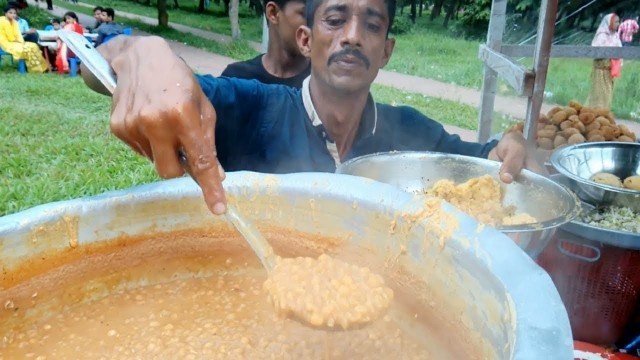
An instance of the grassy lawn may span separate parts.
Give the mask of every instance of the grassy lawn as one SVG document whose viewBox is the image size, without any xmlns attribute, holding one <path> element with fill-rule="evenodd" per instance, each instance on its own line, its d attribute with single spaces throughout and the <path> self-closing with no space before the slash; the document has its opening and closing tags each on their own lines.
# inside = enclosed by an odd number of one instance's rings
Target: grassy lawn
<svg viewBox="0 0 640 360">
<path fill-rule="evenodd" d="M 29 74 L 20 77 L 15 67 L 4 65 L 0 71 L 0 98 L 13 100 L 0 102 L 0 150 L 3 154 L 0 160 L 0 200 L 0 216 L 48 202 L 93 195 L 110 190 L 121 189 L 158 180 L 153 167 L 147 160 L 137 155 L 110 133 L 108 122 L 111 100 L 89 90 L 79 77 L 73 79 L 52 74 Z"/>
<path fill-rule="evenodd" d="M 179 0 L 180 9 L 172 9 L 173 1 L 168 1 L 168 5 L 169 21 L 220 34 L 231 35 L 229 18 L 225 15 L 223 2 L 216 6 L 211 0 L 210 7 L 201 14 L 197 13 L 198 2 L 193 0 L 187 1 L 183 1 Z M 118 11 L 126 12 L 153 18 L 157 18 L 157 14 L 156 1 L 152 1 L 150 6 L 128 0 L 83 0 L 82 2 L 96 6 L 111 7 L 116 10 L 116 20 L 119 22 L 125 18 L 118 16 Z M 262 20 L 256 16 L 254 11 L 250 10 L 247 2 L 241 2 L 239 15 L 241 32 L 244 39 L 256 41 L 261 41 L 262 31 Z M 63 3 L 61 7 L 67 7 L 67 3 Z"/>
<path fill-rule="evenodd" d="M 185 33 L 169 28 L 161 28 L 156 26 L 152 26 L 137 20 L 132 20 L 120 17 L 118 22 L 151 34 L 157 35 L 169 40 L 180 42 L 184 44 L 202 49 L 214 53 L 238 59 L 247 59 L 255 56 L 259 53 L 249 46 L 246 41 L 238 41 L 227 44 L 222 44 L 212 40 L 202 38 L 191 34 Z M 87 7 L 70 3 L 63 3 L 64 8 L 77 12 L 90 15 L 92 9 Z"/>
</svg>

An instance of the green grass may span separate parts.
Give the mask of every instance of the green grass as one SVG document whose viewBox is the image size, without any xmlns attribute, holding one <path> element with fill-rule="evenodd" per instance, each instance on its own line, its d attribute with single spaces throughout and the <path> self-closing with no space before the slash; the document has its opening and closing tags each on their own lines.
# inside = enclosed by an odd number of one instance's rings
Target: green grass
<svg viewBox="0 0 640 360">
<path fill-rule="evenodd" d="M 474 107 L 456 102 L 429 97 L 424 95 L 400 90 L 391 87 L 373 84 L 372 89 L 372 94 L 377 102 L 391 104 L 399 106 L 403 105 L 412 107 L 433 119 L 444 124 L 456 126 L 468 130 L 478 130 L 478 109 Z M 492 133 L 504 131 L 512 125 L 520 120 L 496 113 L 494 113 L 494 117 Z"/>
<path fill-rule="evenodd" d="M 0 150 L 2 154 L 0 161 L 0 216 L 12 213 L 44 203 L 98 194 L 106 191 L 125 188 L 158 180 L 152 164 L 135 153 L 110 133 L 108 123 L 110 111 L 110 99 L 90 91 L 79 77 L 73 79 L 52 74 L 35 74 L 19 75 L 15 67 L 5 64 L 0 70 L 1 79 L 0 98 L 13 100 L 0 102 Z"/>
<path fill-rule="evenodd" d="M 231 35 L 229 19 L 224 12 L 224 6 L 222 0 L 219 5 L 215 5 L 212 0 L 209 8 L 202 14 L 197 13 L 198 2 L 193 0 L 189 1 L 179 1 L 180 9 L 172 9 L 173 1 L 168 1 L 168 5 L 169 21 L 220 34 Z M 117 12 L 125 12 L 150 17 L 156 19 L 157 15 L 156 1 L 151 1 L 151 6 L 148 6 L 128 0 L 83 0 L 82 2 L 95 6 L 111 7 L 116 10 L 116 21 L 121 22 L 125 17 L 119 17 Z M 239 15 L 241 32 L 244 39 L 256 41 L 261 41 L 262 31 L 262 22 L 261 18 L 257 17 L 253 11 L 248 8 L 247 2 L 241 2 Z M 62 7 L 67 7 L 67 3 L 63 3 Z"/>
<path fill-rule="evenodd" d="M 171 28 L 162 28 L 155 26 L 149 25 L 140 21 L 123 18 L 119 18 L 118 22 L 132 27 L 148 33 L 160 36 L 166 39 L 175 41 L 210 52 L 237 59 L 246 59 L 254 57 L 259 53 L 248 45 L 247 41 L 242 40 L 229 43 L 222 44 L 212 40 L 206 39 L 186 33 L 181 32 Z M 84 6 L 76 5 L 69 3 L 63 3 L 64 8 L 78 12 L 91 15 L 91 9 Z"/>
</svg>

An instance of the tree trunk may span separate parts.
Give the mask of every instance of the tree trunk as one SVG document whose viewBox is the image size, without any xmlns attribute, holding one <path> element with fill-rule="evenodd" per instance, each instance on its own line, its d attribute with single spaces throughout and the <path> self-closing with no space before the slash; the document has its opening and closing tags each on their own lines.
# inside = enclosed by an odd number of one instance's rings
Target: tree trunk
<svg viewBox="0 0 640 360">
<path fill-rule="evenodd" d="M 230 10 L 230 0 L 223 0 L 225 10 L 225 14 L 229 14 Z"/>
<path fill-rule="evenodd" d="M 146 6 L 151 6 L 151 0 L 146 0 L 144 4 Z"/>
<path fill-rule="evenodd" d="M 418 16 L 421 17 L 422 17 L 422 15 L 424 4 L 424 0 L 419 0 Z"/>
<path fill-rule="evenodd" d="M 239 23 L 239 0 L 231 0 L 229 10 L 229 18 L 231 23 L 231 27 L 232 39 L 237 40 L 241 38 L 241 35 Z"/>
<path fill-rule="evenodd" d="M 449 22 L 452 17 L 455 10 L 456 0 L 448 0 L 449 2 L 447 5 L 446 14 L 445 19 L 443 24 L 445 28 L 448 28 Z"/>
<path fill-rule="evenodd" d="M 413 24 L 415 24 L 417 12 L 416 6 L 417 0 L 411 0 L 410 9 L 410 18 Z"/>
<path fill-rule="evenodd" d="M 444 0 L 435 0 L 434 5 L 432 9 L 430 20 L 432 21 L 436 18 L 440 16 Z"/>
<path fill-rule="evenodd" d="M 197 13 L 204 13 L 205 11 L 205 0 L 199 0 L 198 4 Z"/>
<path fill-rule="evenodd" d="M 157 2 L 158 16 L 158 26 L 163 27 L 168 27 L 168 19 L 167 4 L 167 0 L 158 0 Z"/>
<path fill-rule="evenodd" d="M 457 4 L 457 5 L 454 17 L 456 21 L 457 20 L 459 19 L 459 15 L 463 5 L 464 5 L 464 0 L 459 0 Z"/>
<path fill-rule="evenodd" d="M 178 0 L 174 0 L 174 9 L 179 9 L 179 5 Z"/>
</svg>

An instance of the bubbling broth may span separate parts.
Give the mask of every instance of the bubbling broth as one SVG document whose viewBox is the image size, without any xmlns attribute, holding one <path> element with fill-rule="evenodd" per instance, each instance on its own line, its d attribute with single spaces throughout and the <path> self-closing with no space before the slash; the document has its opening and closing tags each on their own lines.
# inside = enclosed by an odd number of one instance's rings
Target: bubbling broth
<svg viewBox="0 0 640 360">
<path fill-rule="evenodd" d="M 7 288 L 7 283 L 0 284 L 0 300 L 12 303 L 0 310 L 0 360 L 19 359 L 246 359 L 389 359 L 476 359 L 484 356 L 468 352 L 472 342 L 463 332 L 448 334 L 440 331 L 442 309 L 430 309 L 437 313 L 431 318 L 401 301 L 406 292 L 394 290 L 394 301 L 388 313 L 365 327 L 344 331 L 328 331 L 311 328 L 276 313 L 263 286 L 268 274 L 238 235 L 231 231 L 198 230 L 180 233 L 162 234 L 154 238 L 127 239 L 70 257 L 65 264 L 47 270 L 43 264 L 20 269 L 31 277 Z M 278 253 L 284 256 L 303 256 L 318 257 L 321 253 L 334 252 L 341 247 L 341 240 L 294 233 L 278 229 L 264 232 Z M 407 328 L 400 319 L 412 319 L 416 322 Z M 418 323 L 427 331 L 414 332 Z M 458 338 L 463 340 L 458 347 L 454 346 Z"/>
</svg>

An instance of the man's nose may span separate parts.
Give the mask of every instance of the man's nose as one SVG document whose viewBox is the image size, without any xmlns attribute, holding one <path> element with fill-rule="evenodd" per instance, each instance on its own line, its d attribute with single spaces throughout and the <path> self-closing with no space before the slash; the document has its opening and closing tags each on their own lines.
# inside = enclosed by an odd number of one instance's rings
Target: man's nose
<svg viewBox="0 0 640 360">
<path fill-rule="evenodd" d="M 357 18 L 358 17 L 352 17 L 345 25 L 343 29 L 341 43 L 343 46 L 358 47 L 362 45 L 362 35 L 363 28 Z"/>
</svg>

